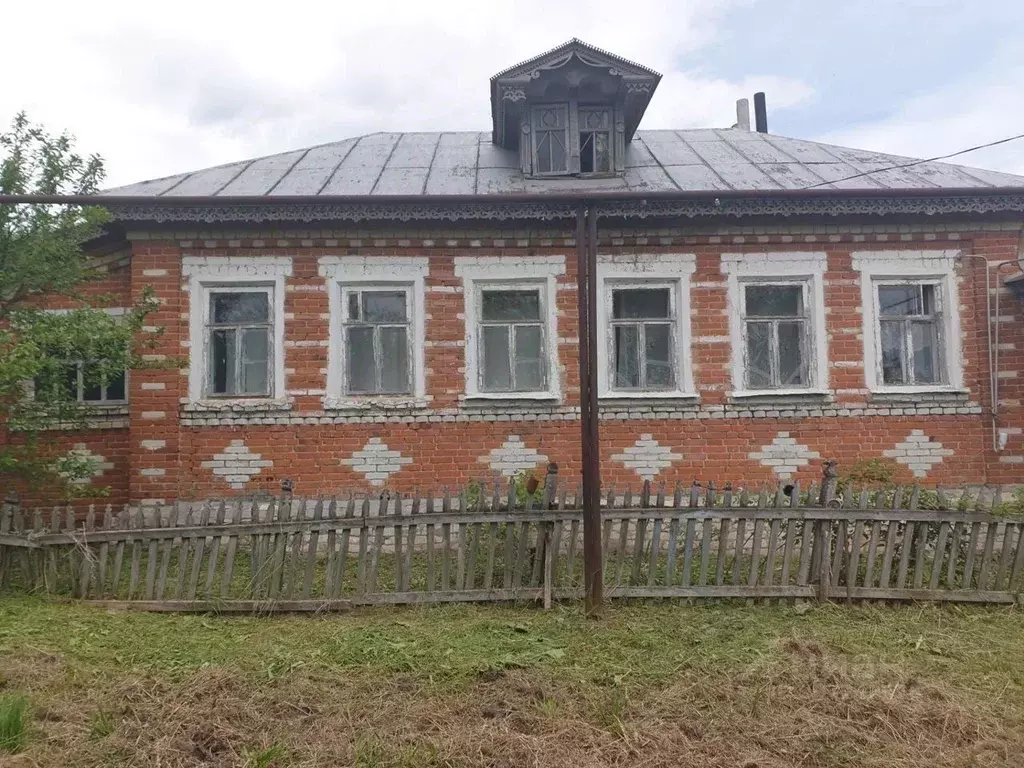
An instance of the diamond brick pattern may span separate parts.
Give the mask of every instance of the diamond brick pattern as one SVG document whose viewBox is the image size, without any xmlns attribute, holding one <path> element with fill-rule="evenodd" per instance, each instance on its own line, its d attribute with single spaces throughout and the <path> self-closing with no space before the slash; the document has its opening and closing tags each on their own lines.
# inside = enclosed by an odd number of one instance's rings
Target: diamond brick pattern
<svg viewBox="0 0 1024 768">
<path fill-rule="evenodd" d="M 98 478 L 104 475 L 105 471 L 114 469 L 114 464 L 106 459 L 106 457 L 90 450 L 84 443 L 76 443 L 68 453 L 68 457 L 77 460 L 84 460 L 90 462 L 93 469 L 91 477 L 78 477 L 68 481 L 73 485 L 85 485 L 89 483 L 92 478 Z"/>
<path fill-rule="evenodd" d="M 520 472 L 534 469 L 538 464 L 547 462 L 548 457 L 532 448 L 528 448 L 522 438 L 518 435 L 509 435 L 500 447 L 493 449 L 486 455 L 479 458 L 480 462 L 488 465 L 493 472 L 500 473 L 506 477 L 512 477 Z"/>
<path fill-rule="evenodd" d="M 261 473 L 263 468 L 273 466 L 273 460 L 262 459 L 262 454 L 254 453 L 248 448 L 243 439 L 235 439 L 222 452 L 213 456 L 212 460 L 202 462 L 202 467 L 211 469 L 214 475 L 223 479 L 232 489 L 242 490 L 251 479 Z"/>
<path fill-rule="evenodd" d="M 401 470 L 405 466 L 413 463 L 413 459 L 402 455 L 399 451 L 390 449 L 386 443 L 379 437 L 372 437 L 368 441 L 361 450 L 356 452 L 349 458 L 341 460 L 341 464 L 350 466 L 356 472 L 363 475 L 372 486 L 383 486 L 390 477 Z"/>
<path fill-rule="evenodd" d="M 610 459 L 621 463 L 645 480 L 651 480 L 663 469 L 670 467 L 674 461 L 681 460 L 683 456 L 660 444 L 650 433 L 640 434 L 639 439 L 632 445 L 625 448 L 622 453 L 612 455 Z"/>
<path fill-rule="evenodd" d="M 761 465 L 769 467 L 775 475 L 781 479 L 790 479 L 800 467 L 808 465 L 811 459 L 820 459 L 820 454 L 803 444 L 798 443 L 797 439 L 790 436 L 790 432 L 779 432 L 770 444 L 762 446 L 760 451 L 748 453 L 748 458 L 759 461 Z"/>
<path fill-rule="evenodd" d="M 942 463 L 945 457 L 954 455 L 954 450 L 944 448 L 942 443 L 934 441 L 922 430 L 914 429 L 903 441 L 896 444 L 894 449 L 884 451 L 883 455 L 907 466 L 916 478 L 924 478 L 934 466 Z"/>
</svg>

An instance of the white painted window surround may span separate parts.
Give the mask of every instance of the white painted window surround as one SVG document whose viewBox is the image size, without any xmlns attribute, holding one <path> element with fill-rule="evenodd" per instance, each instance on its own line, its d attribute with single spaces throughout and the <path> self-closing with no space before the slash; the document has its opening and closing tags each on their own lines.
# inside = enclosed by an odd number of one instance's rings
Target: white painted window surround
<svg viewBox="0 0 1024 768">
<path fill-rule="evenodd" d="M 960 313 L 956 266 L 961 251 L 954 249 L 942 250 L 902 250 L 853 252 L 852 257 L 852 268 L 861 273 L 861 291 L 865 369 L 865 384 L 870 391 L 882 393 L 964 392 Z M 889 282 L 930 283 L 939 286 L 940 298 L 943 307 L 940 346 L 944 376 L 944 383 L 921 385 L 884 385 L 880 369 L 880 330 L 877 286 Z"/>
<path fill-rule="evenodd" d="M 598 343 L 598 393 L 600 398 L 619 399 L 660 399 L 696 397 L 692 366 L 690 286 L 696 258 L 694 254 L 598 254 L 597 270 L 599 298 L 597 305 L 597 323 L 603 343 Z M 668 288 L 670 292 L 674 337 L 675 389 L 642 391 L 636 390 L 617 391 L 613 388 L 612 363 L 613 330 L 610 321 L 612 311 L 612 290 L 620 288 L 648 288 L 652 287 Z"/>
<path fill-rule="evenodd" d="M 329 304 L 330 339 L 328 350 L 327 383 L 324 403 L 326 408 L 371 408 L 377 406 L 409 406 L 426 405 L 425 360 L 425 279 L 429 271 L 429 261 L 427 256 L 328 256 L 319 259 L 319 275 L 326 278 Z M 343 327 L 344 308 L 343 293 L 349 287 L 364 289 L 372 287 L 405 289 L 409 295 L 411 335 L 410 358 L 412 393 L 397 395 L 346 395 L 344 383 L 346 379 L 345 365 L 346 355 Z"/>
<path fill-rule="evenodd" d="M 285 278 L 292 276 L 292 258 L 287 256 L 233 257 L 184 256 L 182 262 L 182 275 L 186 282 L 184 288 L 189 294 L 190 357 L 188 402 L 228 407 L 235 403 L 285 402 L 284 327 L 284 310 Z M 226 291 L 233 287 L 248 288 L 265 288 L 269 295 L 272 327 L 270 351 L 272 359 L 270 396 L 259 398 L 204 398 L 208 361 L 205 328 L 208 317 L 210 291 Z"/>
<path fill-rule="evenodd" d="M 827 255 L 823 252 L 774 252 L 770 253 L 726 253 L 721 256 L 721 272 L 727 276 L 728 292 L 728 311 L 732 357 L 732 397 L 762 397 L 807 394 L 825 394 L 828 390 L 827 338 L 825 325 L 824 274 L 827 268 Z M 791 284 L 798 283 L 805 286 L 808 316 L 810 327 L 808 345 L 808 387 L 776 389 L 746 389 L 746 379 L 742 311 L 745 285 L 774 283 Z"/>
<path fill-rule="evenodd" d="M 556 306 L 557 276 L 565 274 L 565 255 L 550 256 L 496 257 L 489 256 L 469 257 L 454 257 L 454 273 L 464 281 L 466 344 L 465 351 L 465 394 L 468 399 L 515 400 L 558 400 L 561 396 L 561 378 L 558 363 L 557 311 Z M 521 289 L 536 288 L 541 294 L 544 317 L 544 353 L 547 360 L 546 389 L 542 391 L 518 392 L 482 392 L 479 383 L 479 357 L 480 341 L 477 321 L 480 289 Z"/>
</svg>

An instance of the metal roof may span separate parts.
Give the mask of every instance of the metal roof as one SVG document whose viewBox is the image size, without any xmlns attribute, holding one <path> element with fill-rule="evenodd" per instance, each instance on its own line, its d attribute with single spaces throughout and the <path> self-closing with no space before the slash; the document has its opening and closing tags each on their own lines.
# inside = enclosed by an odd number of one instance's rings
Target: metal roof
<svg viewBox="0 0 1024 768">
<path fill-rule="evenodd" d="M 377 133 L 312 147 L 104 190 L 104 195 L 177 197 L 186 196 L 260 197 L 339 195 L 491 195 L 531 193 L 749 190 L 769 194 L 774 190 L 816 189 L 909 190 L 1009 187 L 1024 187 L 1023 176 L 930 161 L 907 168 L 889 168 L 910 163 L 915 159 L 730 128 L 726 129 L 666 130 L 638 131 L 627 146 L 625 174 L 608 178 L 530 178 L 521 173 L 516 152 L 493 146 L 491 132 Z"/>
<path fill-rule="evenodd" d="M 520 69 L 525 68 L 550 56 L 571 50 L 575 48 L 592 52 L 625 65 L 636 68 L 656 77 L 660 78 L 661 74 L 645 66 L 589 44 L 577 38 L 574 38 L 541 54 L 532 57 L 505 69 L 492 76 L 491 80 L 493 81 L 508 75 Z"/>
</svg>

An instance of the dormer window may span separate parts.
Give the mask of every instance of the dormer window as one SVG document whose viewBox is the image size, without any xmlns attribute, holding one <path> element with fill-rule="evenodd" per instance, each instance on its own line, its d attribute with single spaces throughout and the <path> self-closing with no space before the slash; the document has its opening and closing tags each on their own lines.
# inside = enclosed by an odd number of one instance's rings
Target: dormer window
<svg viewBox="0 0 1024 768">
<path fill-rule="evenodd" d="M 608 174 L 614 169 L 613 154 L 611 109 L 602 107 L 578 107 L 571 104 L 545 104 L 532 107 L 533 174 L 540 176 L 574 174 Z M 573 122 L 578 126 L 578 130 L 571 130 Z"/>
<path fill-rule="evenodd" d="M 562 46 L 497 74 L 491 80 L 491 95 L 494 145 L 518 152 L 520 170 L 525 177 L 544 178 L 561 176 L 602 177 L 625 173 L 626 151 L 660 78 L 656 72 L 573 39 Z"/>
<path fill-rule="evenodd" d="M 533 108 L 534 172 L 539 175 L 568 173 L 569 145 L 568 105 L 564 104 L 544 105 Z"/>
</svg>

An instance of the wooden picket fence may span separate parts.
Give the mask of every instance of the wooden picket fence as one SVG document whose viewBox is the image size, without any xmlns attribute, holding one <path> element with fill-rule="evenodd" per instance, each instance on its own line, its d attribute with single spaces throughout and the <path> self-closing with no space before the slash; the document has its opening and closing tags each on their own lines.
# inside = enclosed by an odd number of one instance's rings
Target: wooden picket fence
<svg viewBox="0 0 1024 768">
<path fill-rule="evenodd" d="M 544 601 L 582 597 L 582 517 L 579 491 L 570 494 L 551 474 L 535 494 L 510 483 L 437 494 L 319 499 L 280 498 L 176 503 L 165 507 L 131 508 L 27 510 L 6 503 L 0 518 L 0 590 L 42 591 L 150 610 L 235 611 L 339 610 L 353 605 L 475 601 Z M 964 601 L 1013 604 L 1021 594 L 1024 563 L 1024 520 L 999 514 L 1020 511 L 994 488 L 928 491 L 917 488 L 837 489 L 834 478 L 803 491 L 798 483 L 756 489 L 704 486 L 606 490 L 600 512 L 606 595 L 611 598 L 701 598 Z"/>
</svg>

